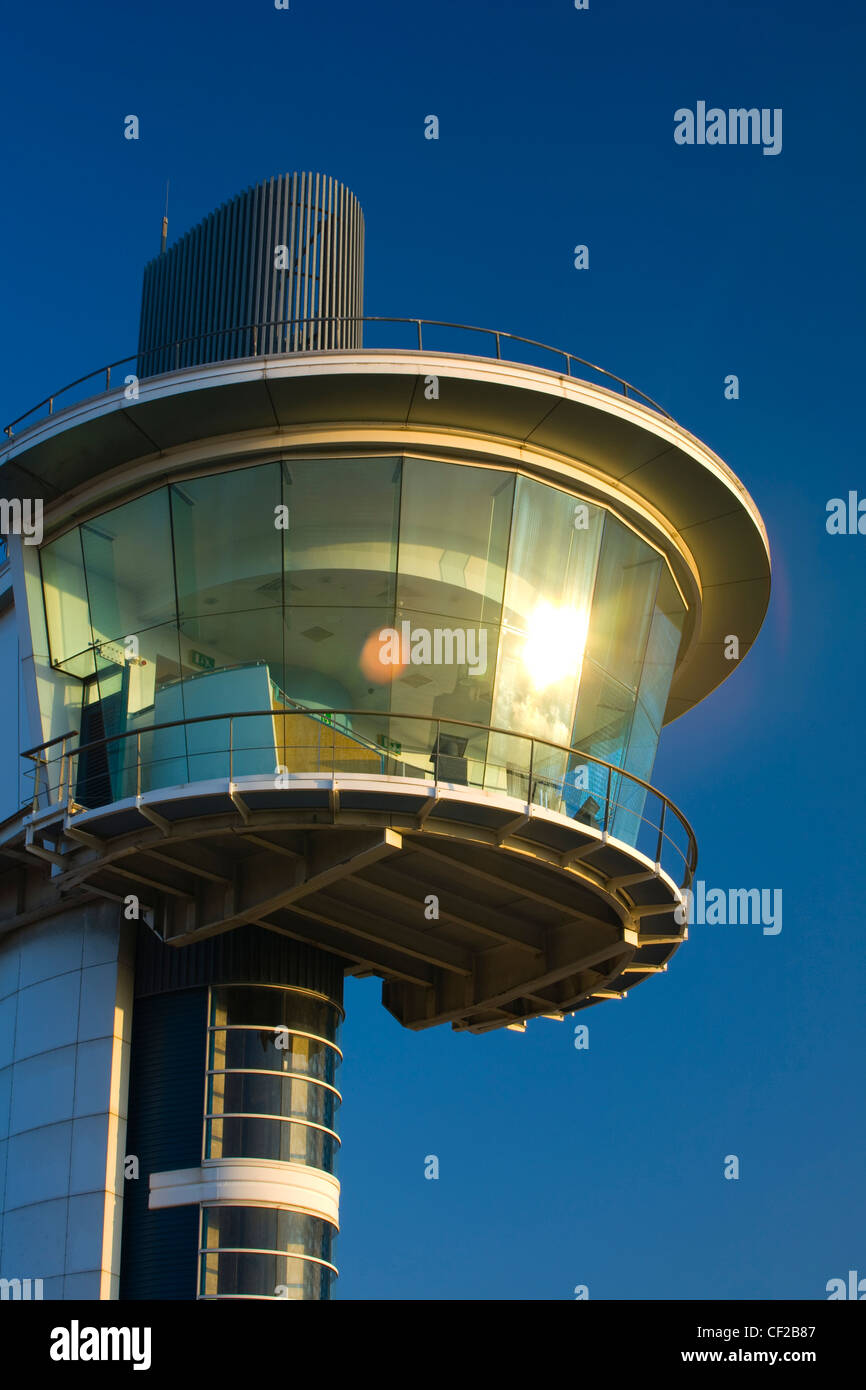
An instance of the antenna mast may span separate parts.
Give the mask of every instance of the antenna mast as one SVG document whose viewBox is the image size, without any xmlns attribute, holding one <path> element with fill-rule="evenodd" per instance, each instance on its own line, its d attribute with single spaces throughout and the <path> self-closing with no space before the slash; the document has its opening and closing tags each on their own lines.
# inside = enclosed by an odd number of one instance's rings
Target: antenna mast
<svg viewBox="0 0 866 1390">
<path fill-rule="evenodd" d="M 170 181 L 167 179 L 166 188 L 165 205 L 163 221 L 162 222 L 161 246 L 160 255 L 165 254 L 167 238 L 168 220 L 167 216 Z"/>
</svg>

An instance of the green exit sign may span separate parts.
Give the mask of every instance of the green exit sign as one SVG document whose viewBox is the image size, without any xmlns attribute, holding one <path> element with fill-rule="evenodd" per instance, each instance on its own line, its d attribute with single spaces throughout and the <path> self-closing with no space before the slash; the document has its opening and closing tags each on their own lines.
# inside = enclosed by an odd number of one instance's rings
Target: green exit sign
<svg viewBox="0 0 866 1390">
<path fill-rule="evenodd" d="M 215 670 L 215 658 L 194 650 L 190 650 L 190 660 L 193 665 L 205 670 Z"/>
<path fill-rule="evenodd" d="M 402 751 L 402 747 L 401 743 L 390 739 L 383 735 L 379 735 L 377 739 L 378 745 L 384 749 L 396 755 L 400 755 Z"/>
</svg>

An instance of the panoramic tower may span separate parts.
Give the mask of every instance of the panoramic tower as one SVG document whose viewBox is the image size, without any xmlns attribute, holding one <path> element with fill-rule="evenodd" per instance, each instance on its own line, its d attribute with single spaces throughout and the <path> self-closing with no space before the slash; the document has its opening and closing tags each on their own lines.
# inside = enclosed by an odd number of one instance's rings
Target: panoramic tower
<svg viewBox="0 0 866 1390">
<path fill-rule="evenodd" d="M 44 1278 L 47 1297 L 329 1298 L 336 1269 L 342 986 L 345 975 L 381 977 L 383 1004 L 409 1030 L 442 1024 L 477 1033 L 571 1013 L 616 997 L 662 970 L 688 934 L 677 911 L 696 868 L 696 842 L 684 815 L 650 780 L 660 729 L 710 693 L 731 671 L 726 638 L 748 651 L 768 607 L 770 566 L 766 534 L 753 500 L 723 461 L 638 390 L 577 357 L 505 333 L 419 320 L 363 318 L 363 218 L 354 196 L 328 177 L 295 174 L 270 180 L 228 202 L 146 267 L 138 350 L 9 425 L 0 455 L 0 490 L 14 524 L 0 586 L 0 638 L 19 673 L 20 719 L 4 728 L 7 803 L 0 833 L 0 1159 L 6 1171 L 0 1276 Z M 40 507 L 43 534 L 21 534 Z"/>
</svg>

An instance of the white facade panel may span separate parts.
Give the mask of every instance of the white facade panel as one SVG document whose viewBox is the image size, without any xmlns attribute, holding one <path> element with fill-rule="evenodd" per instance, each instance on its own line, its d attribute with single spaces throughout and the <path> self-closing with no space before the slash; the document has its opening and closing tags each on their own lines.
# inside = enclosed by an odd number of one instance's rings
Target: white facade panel
<svg viewBox="0 0 866 1390">
<path fill-rule="evenodd" d="M 63 1199 L 38 1204 L 7 1212 L 4 1223 L 2 1248 L 0 1248 L 0 1277 L 13 1278 L 50 1278 L 64 1275 L 67 1214 L 67 1201 Z M 45 1296 L 49 1296 L 46 1287 Z"/>
<path fill-rule="evenodd" d="M 76 920 L 66 920 L 62 917 L 56 917 L 33 925 L 20 936 L 20 975 L 19 988 L 24 988 L 81 969 L 84 932 L 83 922 Z"/>
<path fill-rule="evenodd" d="M 0 613 L 0 669 L 3 673 L 2 690 L 0 697 L 0 822 L 15 813 L 19 806 L 19 763 L 20 737 L 19 651 L 15 604 Z M 8 574 L 0 577 L 0 605 L 3 601 L 3 591 L 9 583 Z"/>
<path fill-rule="evenodd" d="M 18 995 L 15 1049 L 15 1061 L 74 1043 L 77 1037 L 80 996 L 80 971 L 76 970 L 21 990 Z"/>
<path fill-rule="evenodd" d="M 114 903 L 80 904 L 55 917 L 0 938 L 0 983 L 7 994 L 0 1001 L 0 1200 L 0 1278 L 43 1278 L 47 1297 L 116 1298 L 119 1276 L 119 1225 L 121 1213 L 132 1001 L 131 934 Z"/>
<path fill-rule="evenodd" d="M 7 1171 L 5 1202 L 8 1215 L 12 1209 L 62 1198 L 67 1196 L 72 1132 L 71 1121 L 47 1126 L 9 1137 L 8 1146 Z"/>
<path fill-rule="evenodd" d="M 70 1046 L 43 1053 L 19 1062 L 14 1069 L 14 1087 L 10 1119 L 10 1135 L 16 1134 L 72 1119 L 75 1088 L 76 1047 Z"/>
</svg>

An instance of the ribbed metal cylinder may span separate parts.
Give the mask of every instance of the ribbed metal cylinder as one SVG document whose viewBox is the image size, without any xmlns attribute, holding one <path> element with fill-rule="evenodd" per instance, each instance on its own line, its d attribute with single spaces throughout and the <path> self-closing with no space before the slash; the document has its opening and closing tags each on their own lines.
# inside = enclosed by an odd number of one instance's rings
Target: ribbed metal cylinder
<svg viewBox="0 0 866 1390">
<path fill-rule="evenodd" d="M 243 192 L 216 210 L 145 267 L 139 335 L 139 376 L 148 376 L 192 365 L 262 354 L 362 346 L 362 324 L 334 320 L 359 319 L 363 313 L 363 269 L 364 223 L 360 204 L 351 192 L 329 176 L 309 173 L 279 175 Z"/>
<path fill-rule="evenodd" d="M 251 924 L 189 944 L 181 949 L 166 945 L 147 929 L 142 928 L 138 935 L 135 974 L 135 998 L 218 984 L 279 985 L 323 994 L 342 1007 L 343 978 L 347 962 L 338 957 Z"/>
</svg>

